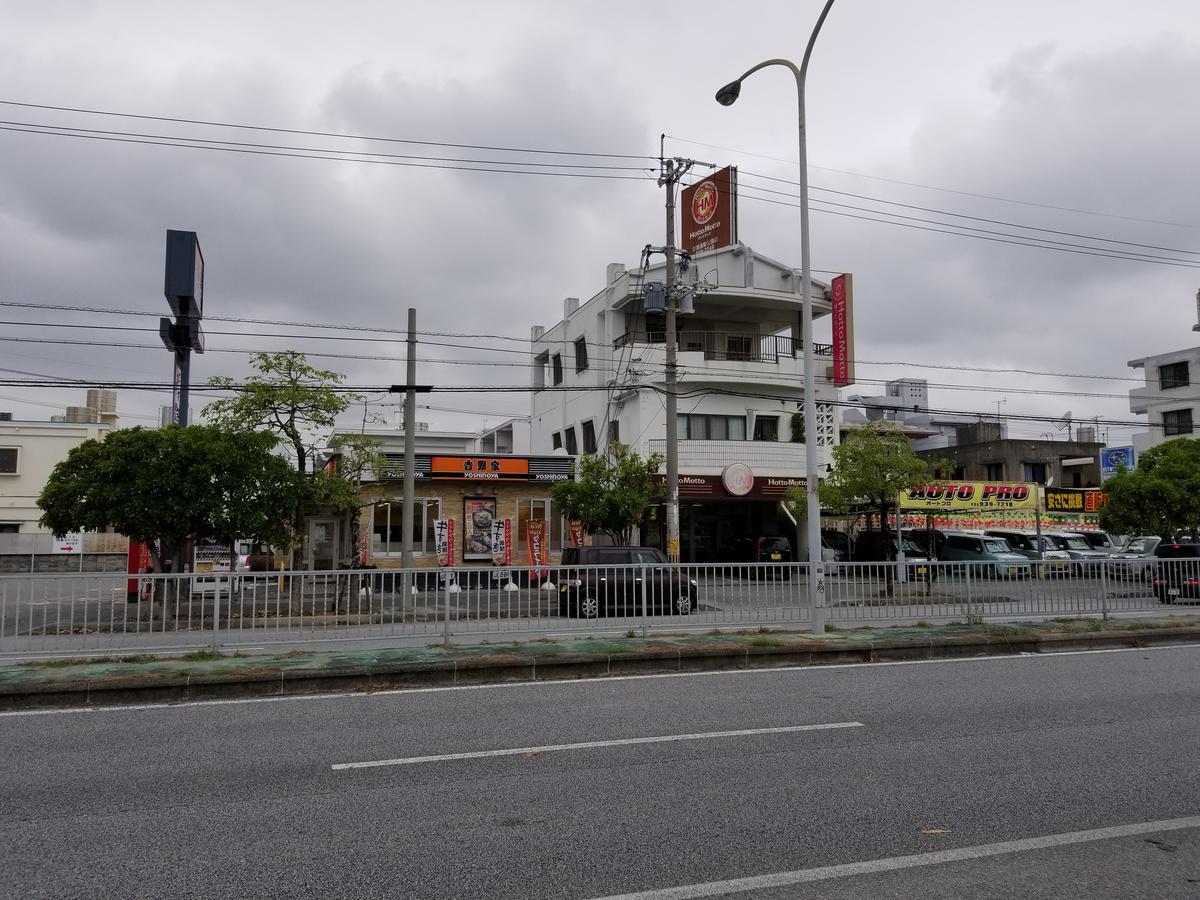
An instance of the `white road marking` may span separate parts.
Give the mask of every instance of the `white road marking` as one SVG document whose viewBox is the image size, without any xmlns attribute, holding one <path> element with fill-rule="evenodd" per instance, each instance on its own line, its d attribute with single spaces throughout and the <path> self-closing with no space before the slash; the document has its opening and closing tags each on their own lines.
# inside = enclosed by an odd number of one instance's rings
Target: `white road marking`
<svg viewBox="0 0 1200 900">
<path fill-rule="evenodd" d="M 1181 830 L 1200 827 L 1200 816 L 1187 817 L 1066 833 L 939 851 L 706 883 L 650 890 L 606 897 L 598 900 L 688 900 L 784 887 L 793 885 L 977 859 L 1088 843 L 1138 835 Z"/>
<path fill-rule="evenodd" d="M 635 745 L 692 741 L 749 736 L 866 727 L 861 723 L 855 722 L 832 723 L 750 729 L 605 740 L 576 743 L 501 749 L 334 764 L 330 768 L 335 771 L 499 757 Z"/>
<path fill-rule="evenodd" d="M 742 669 L 612 676 L 566 680 L 551 679 L 505 683 L 388 689 L 379 691 L 322 693 L 233 699 L 198 700 L 173 703 L 156 703 L 74 707 L 51 709 L 0 711 L 0 718 L 66 714 L 166 710 L 177 710 L 202 707 L 355 699 L 367 701 L 398 696 L 462 691 L 509 690 L 529 688 L 574 687 L 599 686 L 616 682 L 666 679 L 764 675 L 785 673 L 807 674 L 842 669 L 982 663 L 1010 660 L 1053 660 L 1071 656 L 1119 653 L 1149 653 L 1200 648 L 1200 644 L 1190 643 L 1140 648 L 1120 648 L 1039 653 L 1024 653 L 943 659 L 783 666 Z"/>
</svg>

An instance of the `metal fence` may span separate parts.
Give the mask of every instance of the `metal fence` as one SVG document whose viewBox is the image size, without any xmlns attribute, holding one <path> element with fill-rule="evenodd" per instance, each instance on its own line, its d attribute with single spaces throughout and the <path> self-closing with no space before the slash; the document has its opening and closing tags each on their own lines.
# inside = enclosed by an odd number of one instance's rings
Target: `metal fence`
<svg viewBox="0 0 1200 900">
<path fill-rule="evenodd" d="M 492 636 L 525 637 L 725 629 L 812 628 L 815 614 L 807 602 L 809 565 L 800 563 L 668 565 L 647 563 L 643 565 L 492 569 L 347 570 L 306 572 L 166 575 L 46 574 L 0 576 L 0 655 L 63 654 L 97 651 L 155 652 L 208 647 L 230 649 L 372 641 L 400 644 L 484 640 Z M 957 562 L 889 564 L 828 564 L 817 616 L 832 626 L 1155 614 L 1200 603 L 1200 560 L 1161 562 L 1136 569 L 1117 562 Z"/>
</svg>

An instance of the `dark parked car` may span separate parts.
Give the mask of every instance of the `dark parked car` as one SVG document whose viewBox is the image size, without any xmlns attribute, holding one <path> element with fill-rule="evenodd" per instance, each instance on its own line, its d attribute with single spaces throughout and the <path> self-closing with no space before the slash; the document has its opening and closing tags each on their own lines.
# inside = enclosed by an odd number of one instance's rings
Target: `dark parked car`
<svg viewBox="0 0 1200 900">
<path fill-rule="evenodd" d="M 1153 584 L 1156 595 L 1160 602 L 1168 604 L 1180 599 L 1200 600 L 1200 543 L 1172 543 L 1162 542 L 1155 548 L 1156 568 Z"/>
<path fill-rule="evenodd" d="M 851 543 L 849 537 L 846 533 L 831 529 L 822 529 L 821 536 L 824 562 L 846 562 L 850 561 L 852 553 Z"/>
<path fill-rule="evenodd" d="M 880 563 L 897 560 L 901 544 L 894 533 L 889 533 L 888 538 L 891 545 L 891 551 L 886 557 L 882 531 L 863 531 L 858 534 L 853 544 L 852 561 L 859 563 Z M 936 573 L 930 565 L 926 552 L 905 533 L 903 540 L 903 548 L 907 564 L 906 568 L 909 579 L 921 579 L 936 578 Z"/>
<path fill-rule="evenodd" d="M 599 547 L 566 548 L 562 551 L 558 608 L 559 615 L 592 618 L 616 615 L 638 615 L 644 607 L 650 613 L 689 614 L 697 608 L 697 584 L 680 570 L 671 566 L 663 553 L 655 547 Z"/>
<path fill-rule="evenodd" d="M 789 538 L 778 536 L 761 536 L 756 538 L 746 537 L 736 539 L 728 544 L 723 554 L 726 561 L 737 563 L 787 564 L 794 561 L 792 546 Z M 763 577 L 768 578 L 778 576 L 785 580 L 791 579 L 791 568 L 769 566 L 762 567 L 758 566 L 747 569 L 746 573 L 750 578 Z"/>
</svg>

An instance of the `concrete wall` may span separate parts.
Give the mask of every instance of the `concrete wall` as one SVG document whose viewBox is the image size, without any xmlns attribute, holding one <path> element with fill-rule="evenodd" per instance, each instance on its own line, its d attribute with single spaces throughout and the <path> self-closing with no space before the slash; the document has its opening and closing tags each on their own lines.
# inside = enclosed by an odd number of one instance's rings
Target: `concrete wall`
<svg viewBox="0 0 1200 900">
<path fill-rule="evenodd" d="M 987 464 L 1001 463 L 1003 467 L 1002 481 L 1024 481 L 1023 463 L 1044 463 L 1055 487 L 1075 487 L 1074 472 L 1080 472 L 1080 487 L 1097 487 L 1101 485 L 1099 458 L 1103 444 L 1098 442 L 1054 441 L 1003 439 L 959 444 L 941 449 L 917 451 L 917 456 L 932 463 L 945 458 L 963 469 L 962 480 L 987 481 Z M 1091 457 L 1092 462 L 1085 465 L 1063 467 L 1063 460 Z"/>
</svg>

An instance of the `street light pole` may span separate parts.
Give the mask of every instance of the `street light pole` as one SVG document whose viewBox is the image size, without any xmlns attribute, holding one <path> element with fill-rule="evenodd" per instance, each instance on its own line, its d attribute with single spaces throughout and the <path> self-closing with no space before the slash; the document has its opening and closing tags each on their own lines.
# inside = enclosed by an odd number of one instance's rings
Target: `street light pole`
<svg viewBox="0 0 1200 900">
<path fill-rule="evenodd" d="M 811 279 L 805 101 L 805 84 L 808 65 L 815 42 L 834 0 L 827 0 L 811 33 L 800 68 L 787 59 L 771 59 L 754 66 L 737 79 L 719 90 L 715 97 L 721 105 L 728 106 L 737 100 L 743 80 L 760 69 L 774 65 L 784 66 L 792 72 L 796 81 L 798 101 L 798 115 L 802 289 L 803 398 L 806 466 L 806 510 L 809 565 L 808 598 L 813 617 L 812 629 L 817 635 L 825 632 L 825 585 L 820 533 L 820 512 L 812 323 Z"/>
</svg>

